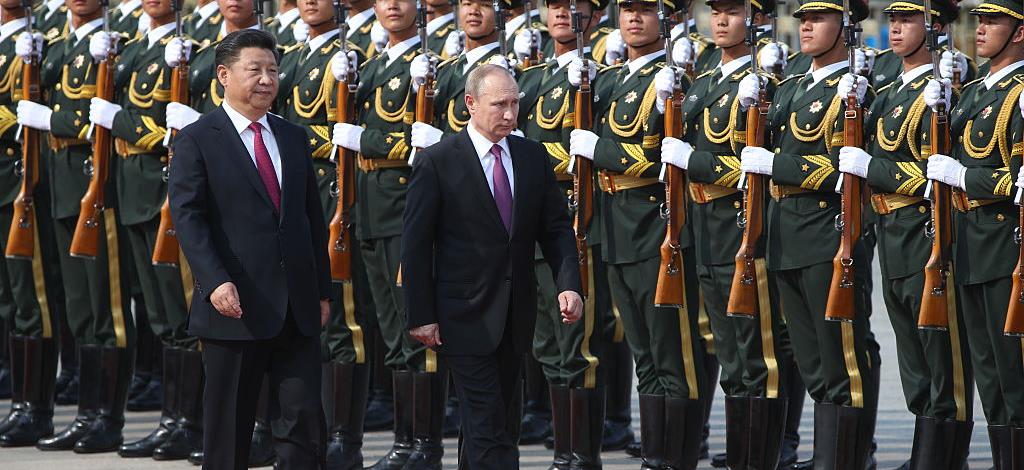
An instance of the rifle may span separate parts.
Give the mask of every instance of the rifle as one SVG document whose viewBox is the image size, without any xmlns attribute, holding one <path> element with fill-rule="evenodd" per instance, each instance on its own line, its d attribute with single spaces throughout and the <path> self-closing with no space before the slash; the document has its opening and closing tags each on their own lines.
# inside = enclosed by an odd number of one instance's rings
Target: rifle
<svg viewBox="0 0 1024 470">
<path fill-rule="evenodd" d="M 950 273 L 952 242 L 951 201 L 951 189 L 949 185 L 934 180 L 929 182 L 929 188 L 931 204 L 931 219 L 926 233 L 932 240 L 932 248 L 924 270 L 925 277 L 918 323 L 919 329 L 948 330 L 948 289 L 947 281 Z M 930 128 L 932 154 L 949 155 L 951 145 L 948 112 L 945 106 L 941 103 L 933 110 Z M 928 36 L 928 47 L 931 52 L 933 72 L 938 73 L 941 50 L 939 43 L 939 32 L 933 28 L 932 0 L 924 0 L 925 10 L 924 14 Z"/>
<path fill-rule="evenodd" d="M 735 259 L 735 268 L 726 311 L 728 316 L 745 317 L 755 317 L 759 315 L 758 275 L 755 263 L 758 246 L 763 233 L 764 197 L 765 176 L 754 173 L 747 173 L 741 181 L 744 203 L 743 210 L 737 215 L 737 223 L 743 230 L 741 244 Z M 764 85 L 760 89 L 758 104 L 749 108 L 746 117 L 746 146 L 763 147 L 764 143 L 765 127 L 770 106 Z M 750 73 L 757 76 L 757 34 L 759 29 L 753 22 L 753 11 L 750 0 L 746 0 L 747 16 L 747 42 L 750 48 Z"/>
<path fill-rule="evenodd" d="M 435 74 L 431 65 L 430 70 L 425 78 L 425 83 L 418 88 L 416 99 L 415 118 L 416 122 L 420 122 L 428 124 L 432 124 L 434 115 L 434 98 L 436 94 L 435 83 Z M 434 55 L 427 45 L 427 34 L 426 27 L 427 23 L 426 14 L 426 8 L 424 0 L 417 0 L 417 7 L 418 15 L 417 24 L 418 30 L 421 40 L 421 47 L 420 54 L 426 56 L 432 65 L 434 60 Z M 407 162 L 411 166 L 414 164 L 416 155 L 419 149 L 414 148 L 410 154 Z"/>
<path fill-rule="evenodd" d="M 460 0 L 450 0 L 450 4 L 452 5 L 453 16 L 454 32 L 458 35 L 459 41 L 459 50 L 461 51 L 465 49 L 465 46 L 460 23 L 459 8 Z"/>
<path fill-rule="evenodd" d="M 535 36 L 534 35 L 534 29 L 532 21 L 532 0 L 525 0 L 524 5 L 525 5 L 526 15 L 525 26 L 530 33 L 530 52 L 529 56 L 522 60 L 522 67 L 525 68 L 540 62 L 543 59 L 539 50 L 539 46 Z"/>
<path fill-rule="evenodd" d="M 685 291 L 680 242 L 680 235 L 685 222 L 686 198 L 685 186 L 686 176 L 684 171 L 672 165 L 662 164 L 662 180 L 666 185 L 666 197 L 661 216 L 667 220 L 665 238 L 660 249 L 661 259 L 654 301 L 656 306 L 673 307 L 683 307 L 685 303 Z M 683 73 L 676 70 L 674 91 L 665 106 L 664 123 L 664 136 L 669 137 L 682 138 L 682 117 L 681 108 L 683 96 L 681 80 Z M 666 51 L 666 67 L 673 67 L 671 60 L 671 50 L 672 44 L 670 18 L 666 11 L 663 0 L 658 0 L 658 14 Z"/>
<path fill-rule="evenodd" d="M 160 211 L 160 220 L 155 240 L 151 262 L 155 266 L 169 266 L 176 267 L 179 263 L 179 245 L 177 240 L 170 209 L 169 199 L 166 195 Z M 183 49 L 178 65 L 171 72 L 171 101 L 187 105 L 190 103 L 189 88 L 189 67 Z M 167 182 L 174 151 L 170 144 L 177 131 L 169 128 L 163 143 L 168 152 L 167 163 L 163 169 L 163 180 Z M 185 40 L 182 28 L 182 0 L 172 0 L 172 4 L 175 14 L 175 36 Z"/>
<path fill-rule="evenodd" d="M 337 198 L 337 204 L 329 226 L 329 255 L 332 279 L 335 282 L 348 282 L 352 280 L 351 263 L 352 251 L 355 247 L 352 241 L 350 212 L 355 200 L 355 176 L 354 157 L 351 151 L 338 145 L 335 157 L 337 176 L 334 193 Z M 353 106 L 353 96 L 358 86 L 355 68 L 350 68 L 348 77 L 337 84 L 336 107 L 337 123 L 350 123 L 356 115 Z M 344 4 L 344 0 L 335 0 L 335 14 L 339 32 L 341 53 L 347 56 L 349 50 L 347 41 L 348 25 L 345 20 L 348 7 Z"/>
<path fill-rule="evenodd" d="M 264 30 L 264 18 L 265 14 L 264 9 L 263 0 L 253 0 L 253 6 L 254 14 L 257 20 L 256 24 L 259 30 Z"/>
<path fill-rule="evenodd" d="M 680 13 L 682 17 L 683 31 L 683 37 L 689 40 L 690 32 L 690 14 L 689 10 L 690 4 L 687 0 L 679 0 L 682 1 L 682 5 Z M 695 76 L 694 63 L 696 59 L 696 50 L 694 50 L 694 55 L 689 62 L 686 63 L 684 69 L 685 73 L 690 80 L 693 80 Z"/>
<path fill-rule="evenodd" d="M 506 33 L 506 13 L 502 7 L 503 0 L 492 0 L 493 9 L 494 9 L 496 29 L 498 32 L 498 39 L 500 54 L 503 58 L 508 59 L 508 51 Z"/>
<path fill-rule="evenodd" d="M 781 7 L 785 2 L 785 0 L 778 0 L 775 6 L 771 11 L 770 15 L 771 19 L 771 41 L 774 43 L 778 42 L 778 32 L 777 34 L 778 26 L 777 17 Z M 776 78 L 783 78 L 784 70 L 780 61 L 775 63 L 769 72 Z M 780 51 L 784 57 L 785 56 L 784 51 Z"/>
<path fill-rule="evenodd" d="M 951 83 L 952 88 L 959 91 L 962 85 L 962 79 L 963 71 L 959 70 L 958 62 L 954 60 L 953 65 Z M 954 26 L 952 22 L 945 26 L 947 30 L 946 34 L 950 52 L 954 54 L 958 52 L 955 47 L 955 35 L 953 31 Z M 938 74 L 938 70 L 937 67 L 935 73 Z"/>
<path fill-rule="evenodd" d="M 80 203 L 80 211 L 70 248 L 70 256 L 94 260 L 98 256 L 100 239 L 100 224 L 104 209 L 105 189 L 109 175 L 110 158 L 112 143 L 110 130 L 99 126 L 92 126 L 92 161 L 86 165 L 86 170 L 91 176 L 88 188 Z M 115 51 L 111 50 L 98 66 L 96 84 L 96 96 L 107 101 L 113 101 Z M 103 31 L 110 35 L 109 0 L 100 0 L 103 22 Z"/>
<path fill-rule="evenodd" d="M 573 192 L 570 204 L 574 214 L 573 225 L 579 259 L 582 291 L 581 295 L 585 298 L 589 295 L 590 265 L 588 260 L 587 231 L 593 216 L 594 204 L 594 178 L 592 162 L 584 157 L 574 155 L 571 161 L 570 173 L 573 174 Z M 581 81 L 576 93 L 574 107 L 574 128 L 579 129 L 590 129 L 592 125 L 592 98 L 589 71 L 589 61 L 584 52 L 584 27 L 581 14 L 577 11 L 577 0 L 570 0 L 572 28 L 576 36 L 576 52 L 583 64 Z"/>
<path fill-rule="evenodd" d="M 852 322 L 855 318 L 855 280 L 853 252 L 861 233 L 862 189 L 862 179 L 854 175 L 844 173 L 841 177 L 841 211 L 835 222 L 835 229 L 841 233 L 839 247 L 833 262 L 833 270 L 824 319 L 829 321 Z M 863 112 L 854 88 L 846 98 L 846 108 L 844 116 L 844 141 L 846 146 L 863 147 Z M 852 22 L 850 6 L 850 0 L 844 0 L 843 18 L 846 44 L 849 55 L 849 70 L 852 75 L 855 71 L 855 50 L 860 47 L 859 40 L 860 25 Z"/>
<path fill-rule="evenodd" d="M 1024 337 L 1024 243 L 1022 243 L 1022 227 L 1024 227 L 1024 204 L 1022 200 L 1024 196 L 1024 190 L 1018 189 L 1015 198 L 1015 202 L 1019 207 L 1019 225 L 1015 230 L 1014 238 L 1019 248 L 1018 261 L 1012 276 L 1012 285 L 1008 308 L 1004 326 L 1004 335 L 1014 337 Z"/>
<path fill-rule="evenodd" d="M 5 252 L 6 258 L 17 259 L 33 259 L 35 252 L 35 225 L 34 192 L 39 180 L 39 147 L 40 143 L 38 130 L 26 127 L 20 128 L 21 136 L 22 157 L 20 168 L 22 183 L 21 188 L 14 202 L 14 212 Z M 35 102 L 41 101 L 39 73 L 39 61 L 34 54 L 22 67 L 21 98 Z M 31 0 L 22 0 L 26 20 L 25 33 L 31 35 L 33 31 L 33 16 Z"/>
</svg>

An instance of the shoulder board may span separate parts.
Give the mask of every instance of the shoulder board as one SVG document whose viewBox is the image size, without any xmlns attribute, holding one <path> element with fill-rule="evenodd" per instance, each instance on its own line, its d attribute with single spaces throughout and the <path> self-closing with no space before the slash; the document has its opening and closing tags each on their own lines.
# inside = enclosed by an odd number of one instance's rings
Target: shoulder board
<svg viewBox="0 0 1024 470">
<path fill-rule="evenodd" d="M 521 72 L 525 72 L 536 69 L 544 67 L 545 67 L 549 64 L 546 62 L 542 62 L 537 64 L 529 66 L 521 70 Z"/>
<path fill-rule="evenodd" d="M 707 71 L 696 76 L 694 80 L 697 80 L 710 75 L 714 74 L 714 70 L 709 70 L 711 71 Z"/>
<path fill-rule="evenodd" d="M 286 54 L 291 52 L 300 48 L 305 44 L 303 43 L 299 43 L 295 44 L 286 46 L 277 46 L 282 48 L 283 49 L 283 53 Z"/>
<path fill-rule="evenodd" d="M 358 29 L 358 32 L 362 34 L 366 34 L 370 33 L 370 32 L 375 21 L 376 20 L 368 22 L 365 26 L 364 26 Z"/>
<path fill-rule="evenodd" d="M 600 73 L 610 72 L 623 67 L 626 64 L 622 63 L 617 64 L 609 65 L 608 65 L 604 67 L 605 68 L 599 70 Z"/>
<path fill-rule="evenodd" d="M 1022 75 L 1015 75 L 1014 74 L 1013 79 L 1022 84 L 1024 84 L 1024 74 L 1020 74 Z"/>
<path fill-rule="evenodd" d="M 892 87 L 892 86 L 898 82 L 894 81 L 876 90 L 876 93 L 879 94 L 883 93 L 886 90 Z"/>
<path fill-rule="evenodd" d="M 886 48 L 888 49 L 881 50 L 877 52 L 876 57 L 877 59 L 877 57 L 885 54 L 892 53 L 892 49 L 890 48 Z"/>
<path fill-rule="evenodd" d="M 745 67 L 741 69 L 736 73 L 730 75 L 730 80 L 734 81 L 739 80 L 746 76 L 746 75 L 750 73 L 750 69 L 749 67 Z"/>
<path fill-rule="evenodd" d="M 461 57 L 461 54 L 449 58 L 449 59 L 443 61 L 438 64 L 438 68 L 448 65 L 455 62 L 456 61 Z"/>
<path fill-rule="evenodd" d="M 984 81 L 984 77 L 979 77 L 969 82 L 962 84 L 961 89 L 965 89 L 966 87 L 976 83 Z"/>
<path fill-rule="evenodd" d="M 446 37 L 454 28 L 454 23 L 449 23 L 435 31 L 434 35 L 439 38 Z"/>
<path fill-rule="evenodd" d="M 795 74 L 793 75 L 785 78 L 778 82 L 779 85 L 781 85 L 792 80 L 798 80 L 802 78 L 805 74 Z"/>
</svg>

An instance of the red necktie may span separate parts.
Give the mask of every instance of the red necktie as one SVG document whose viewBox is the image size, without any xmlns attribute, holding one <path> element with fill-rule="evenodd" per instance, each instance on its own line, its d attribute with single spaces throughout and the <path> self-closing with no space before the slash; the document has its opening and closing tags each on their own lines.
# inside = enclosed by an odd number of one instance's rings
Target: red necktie
<svg viewBox="0 0 1024 470">
<path fill-rule="evenodd" d="M 266 146 L 261 133 L 262 127 L 258 122 L 252 122 L 248 128 L 254 132 L 254 151 L 257 169 L 260 177 L 273 204 L 276 211 L 280 212 L 280 203 L 281 195 L 280 188 L 275 171 Z"/>
</svg>

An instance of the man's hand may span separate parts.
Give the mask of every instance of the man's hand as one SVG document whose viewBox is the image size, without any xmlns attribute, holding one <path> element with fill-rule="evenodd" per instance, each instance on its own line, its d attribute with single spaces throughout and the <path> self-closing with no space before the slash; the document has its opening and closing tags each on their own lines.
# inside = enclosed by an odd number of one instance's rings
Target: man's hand
<svg viewBox="0 0 1024 470">
<path fill-rule="evenodd" d="M 558 295 L 559 306 L 563 324 L 573 324 L 581 318 L 584 304 L 584 302 L 579 293 L 572 291 L 564 291 Z"/>
<path fill-rule="evenodd" d="M 89 119 L 94 124 L 107 129 L 112 129 L 114 119 L 117 113 L 123 110 L 121 106 L 98 97 L 93 97 L 90 102 L 90 108 Z"/>
<path fill-rule="evenodd" d="M 326 326 L 329 319 L 330 311 L 330 304 L 329 300 L 320 300 L 320 318 L 322 327 Z"/>
<path fill-rule="evenodd" d="M 226 282 L 217 287 L 210 296 L 210 300 L 219 313 L 225 316 L 238 319 L 242 317 L 242 310 L 240 304 L 239 296 L 234 282 Z"/>
<path fill-rule="evenodd" d="M 436 322 L 431 324 L 425 325 L 409 330 L 409 334 L 415 339 L 428 347 L 432 347 L 441 345 L 439 326 Z"/>
</svg>

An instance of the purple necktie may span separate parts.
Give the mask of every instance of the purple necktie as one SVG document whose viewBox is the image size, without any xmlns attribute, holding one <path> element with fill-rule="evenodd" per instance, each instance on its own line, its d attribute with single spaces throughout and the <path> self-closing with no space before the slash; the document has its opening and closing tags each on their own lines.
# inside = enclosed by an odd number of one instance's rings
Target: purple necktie
<svg viewBox="0 0 1024 470">
<path fill-rule="evenodd" d="M 254 133 L 254 151 L 257 169 L 260 177 L 274 206 L 275 210 L 280 211 L 280 203 L 281 195 L 280 188 L 275 171 L 266 146 L 263 139 L 261 131 L 262 127 L 258 122 L 252 122 L 249 127 Z"/>
<path fill-rule="evenodd" d="M 508 176 L 502 162 L 501 153 L 501 147 L 494 143 L 490 152 L 495 159 L 492 176 L 493 180 L 493 194 L 499 213 L 508 232 L 511 233 L 513 202 L 512 194 Z"/>
</svg>

